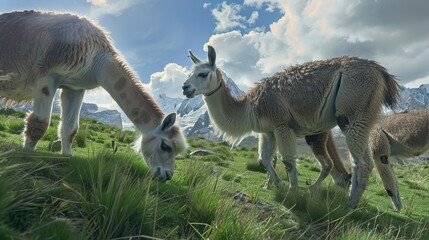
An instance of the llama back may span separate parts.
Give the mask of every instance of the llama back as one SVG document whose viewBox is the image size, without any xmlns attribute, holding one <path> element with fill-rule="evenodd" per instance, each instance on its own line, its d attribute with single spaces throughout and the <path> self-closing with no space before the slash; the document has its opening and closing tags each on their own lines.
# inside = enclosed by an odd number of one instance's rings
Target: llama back
<svg viewBox="0 0 429 240">
<path fill-rule="evenodd" d="M 381 128 L 393 136 L 399 141 L 403 143 L 411 148 L 418 149 L 427 149 L 429 141 L 429 110 L 412 110 L 400 113 L 389 116 L 384 118 L 378 125 Z"/>
<path fill-rule="evenodd" d="M 326 61 L 314 61 L 290 67 L 281 72 L 277 73 L 271 77 L 265 78 L 250 92 L 248 92 L 247 97 L 250 98 L 254 105 L 258 107 L 256 113 L 261 116 L 267 115 L 274 116 L 277 112 L 285 113 L 283 109 L 287 109 L 297 118 L 302 119 L 301 123 L 310 120 L 315 120 L 312 114 L 319 112 L 324 100 L 330 92 L 334 83 L 336 74 L 340 71 L 341 63 L 337 57 Z M 282 114 L 282 116 L 275 116 L 280 120 L 285 120 L 284 117 L 289 117 L 288 114 Z"/>
<path fill-rule="evenodd" d="M 1 74 L 10 73 L 18 73 L 14 80 L 19 80 L 32 81 L 35 76 L 46 74 L 53 71 L 76 71 L 89 65 L 95 55 L 101 52 L 115 52 L 108 35 L 99 27 L 88 19 L 82 18 L 76 15 L 50 12 L 24 11 L 0 14 L 0 66 Z"/>
<path fill-rule="evenodd" d="M 394 77 L 388 73 L 385 68 L 373 61 L 352 57 L 345 56 L 326 60 L 309 62 L 291 67 L 270 77 L 264 79 L 259 83 L 246 96 L 258 107 L 256 113 L 261 116 L 274 116 L 281 109 L 288 109 L 295 119 L 306 124 L 312 125 L 328 119 L 322 119 L 329 116 L 331 121 L 336 121 L 333 117 L 334 112 L 336 95 L 341 87 L 346 86 L 348 92 L 342 92 L 342 96 L 361 98 L 362 93 L 357 95 L 352 89 L 362 89 L 359 85 L 366 84 L 370 88 L 377 89 L 377 94 L 382 104 L 392 107 L 397 102 L 398 96 L 398 87 Z M 287 113 L 280 116 L 276 116 L 279 120 L 291 117 Z M 374 112 L 379 112 L 380 104 Z M 372 100 L 368 98 L 367 101 Z"/>
</svg>

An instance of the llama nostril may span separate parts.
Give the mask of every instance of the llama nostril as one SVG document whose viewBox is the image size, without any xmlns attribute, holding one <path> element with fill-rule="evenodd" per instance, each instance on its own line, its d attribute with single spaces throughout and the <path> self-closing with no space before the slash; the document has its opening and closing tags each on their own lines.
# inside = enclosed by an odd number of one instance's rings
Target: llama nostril
<svg viewBox="0 0 429 240">
<path fill-rule="evenodd" d="M 189 85 L 184 85 L 183 84 L 182 89 L 185 90 L 190 87 L 189 86 Z"/>
</svg>

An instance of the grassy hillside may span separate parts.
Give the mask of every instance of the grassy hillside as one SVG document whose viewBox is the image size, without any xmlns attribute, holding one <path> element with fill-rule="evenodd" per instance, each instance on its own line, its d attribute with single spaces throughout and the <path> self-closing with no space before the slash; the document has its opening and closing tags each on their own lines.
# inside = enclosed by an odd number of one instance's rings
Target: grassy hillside
<svg viewBox="0 0 429 240">
<path fill-rule="evenodd" d="M 220 155 L 194 156 L 184 153 L 178 157 L 173 180 L 163 183 L 152 181 L 142 158 L 133 152 L 129 145 L 134 139 L 134 133 L 108 127 L 93 120 L 81 119 L 81 127 L 74 144 L 75 157 L 63 157 L 57 152 L 50 151 L 55 140 L 59 117 L 55 116 L 36 152 L 25 152 L 20 147 L 24 113 L 7 110 L 0 110 L 0 239 L 310 239 L 429 239 L 428 225 L 429 221 L 429 181 L 427 175 L 429 164 L 398 165 L 395 169 L 399 179 L 404 208 L 400 213 L 393 211 L 389 198 L 385 192 L 379 177 L 374 170 L 369 188 L 365 193 L 359 208 L 353 211 L 345 211 L 347 191 L 337 188 L 329 178 L 320 190 L 310 194 L 306 183 L 312 183 L 318 176 L 320 168 L 312 156 L 302 156 L 299 161 L 299 173 L 300 189 L 285 196 L 274 188 L 266 189 L 260 188 L 265 180 L 265 172 L 257 162 L 257 149 L 237 148 L 231 149 L 226 143 L 209 141 L 199 138 L 189 138 L 190 152 L 200 149 L 213 150 Z M 287 177 L 283 166 L 279 164 L 277 171 L 287 184 Z"/>
</svg>

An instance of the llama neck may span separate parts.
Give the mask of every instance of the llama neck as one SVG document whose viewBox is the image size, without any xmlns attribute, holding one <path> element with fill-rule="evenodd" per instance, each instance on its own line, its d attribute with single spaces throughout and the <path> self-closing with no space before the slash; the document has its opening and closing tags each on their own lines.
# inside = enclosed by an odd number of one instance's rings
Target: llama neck
<svg viewBox="0 0 429 240">
<path fill-rule="evenodd" d="M 236 98 L 232 96 L 230 91 L 223 79 L 221 79 L 221 84 L 218 90 L 215 91 L 204 97 L 206 104 L 207 104 L 210 117 L 213 121 L 216 127 L 225 138 L 227 140 L 231 142 L 236 142 L 253 130 L 253 117 L 249 102 L 244 98 Z"/>
<path fill-rule="evenodd" d="M 107 91 L 137 128 L 144 134 L 154 129 L 161 121 L 164 114 L 155 101 L 152 96 L 145 91 L 141 82 L 137 79 L 135 75 L 119 57 L 107 57 L 102 60 L 100 70 L 97 74 L 97 82 Z"/>
</svg>

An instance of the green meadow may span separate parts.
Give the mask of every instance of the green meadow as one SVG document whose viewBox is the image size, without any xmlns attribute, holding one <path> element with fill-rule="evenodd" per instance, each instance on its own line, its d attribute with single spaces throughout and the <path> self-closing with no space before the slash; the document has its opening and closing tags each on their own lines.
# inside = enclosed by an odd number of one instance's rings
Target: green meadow
<svg viewBox="0 0 429 240">
<path fill-rule="evenodd" d="M 153 181 L 141 156 L 133 151 L 131 144 L 137 136 L 133 132 L 112 128 L 89 119 L 81 119 L 79 131 L 74 141 L 74 157 L 65 157 L 54 150 L 59 117 L 54 115 L 50 126 L 35 152 L 25 152 L 21 147 L 25 113 L 2 109 L 0 113 L 0 239 L 212 239 L 387 239 L 429 239 L 429 163 L 395 165 L 395 171 L 398 177 L 403 205 L 401 212 L 395 212 L 376 171 L 371 175 L 369 187 L 363 197 L 358 209 L 346 211 L 347 191 L 338 187 L 328 178 L 321 189 L 310 193 L 308 185 L 315 181 L 320 171 L 317 161 L 310 155 L 299 157 L 299 173 L 300 189 L 287 194 L 279 192 L 274 186 L 269 189 L 262 189 L 267 174 L 257 161 L 257 148 L 231 147 L 227 143 L 207 141 L 201 138 L 188 138 L 189 151 L 178 156 L 176 162 L 176 169 L 172 180 L 167 182 Z M 188 153 L 201 149 L 214 151 L 219 155 L 192 156 Z M 287 186 L 287 177 L 283 164 L 277 164 L 277 171 Z"/>
</svg>

